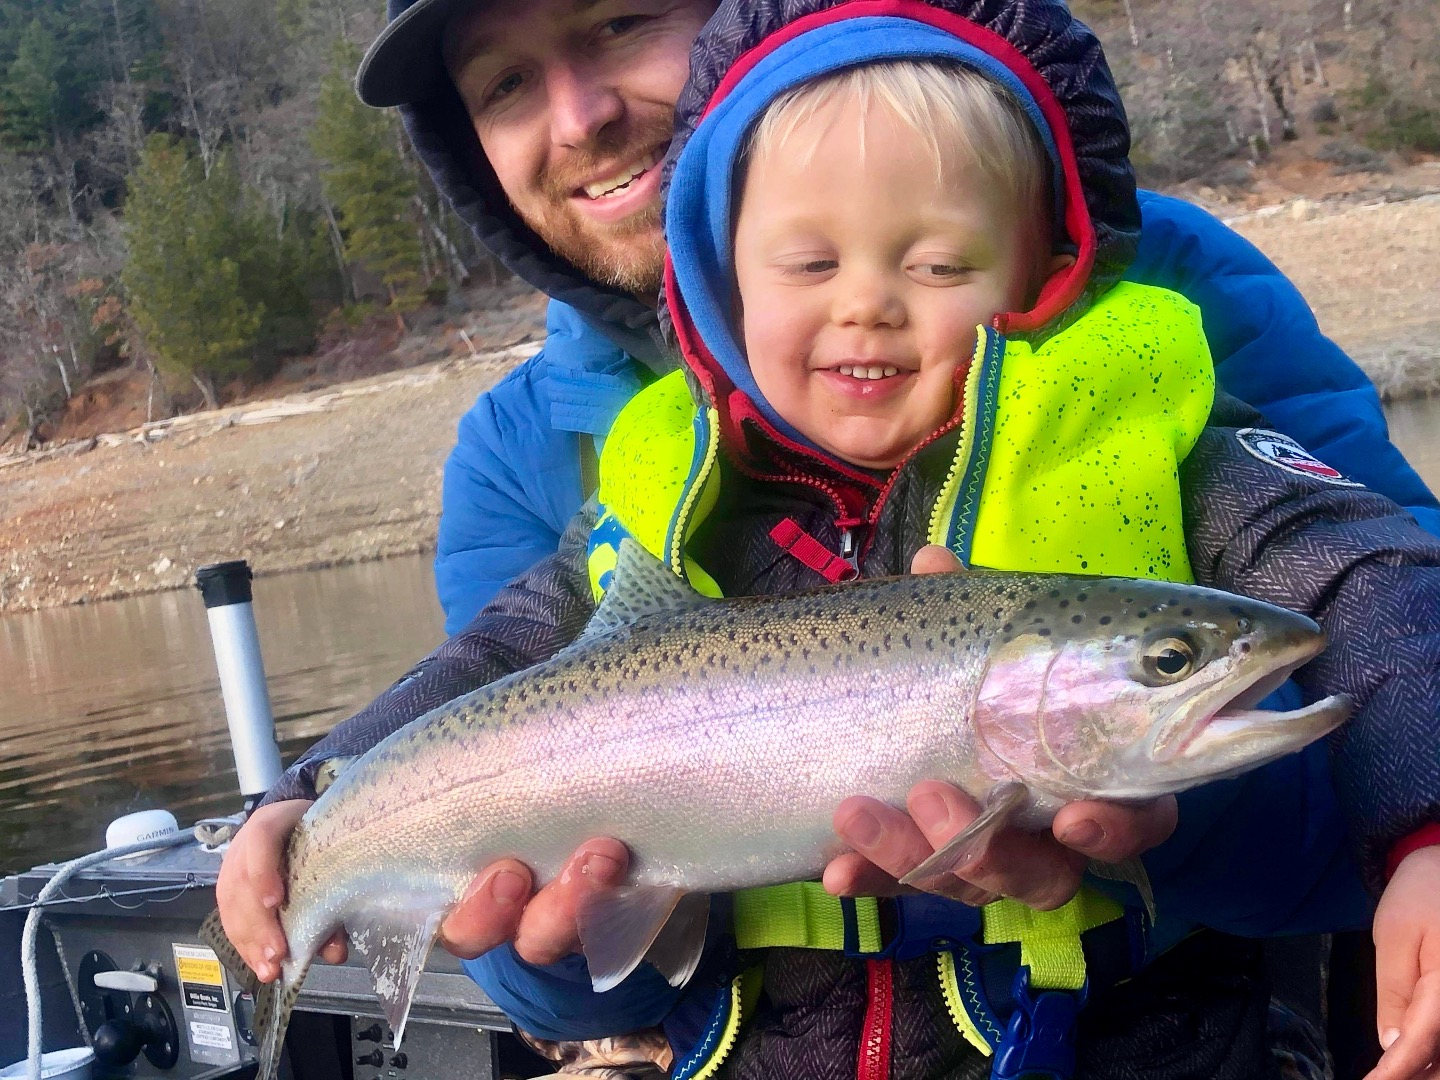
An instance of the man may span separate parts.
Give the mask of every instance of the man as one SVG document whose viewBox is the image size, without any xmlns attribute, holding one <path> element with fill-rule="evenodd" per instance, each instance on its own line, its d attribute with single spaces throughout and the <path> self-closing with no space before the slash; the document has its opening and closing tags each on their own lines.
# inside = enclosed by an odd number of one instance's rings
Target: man
<svg viewBox="0 0 1440 1080">
<path fill-rule="evenodd" d="M 513 271 L 552 297 L 545 350 L 486 394 L 461 422 L 460 442 L 447 465 L 436 577 L 450 632 L 463 628 L 505 582 L 555 550 L 563 528 L 585 497 L 587 462 L 625 400 L 668 364 L 660 348 L 654 304 L 662 266 L 658 190 L 672 107 L 685 78 L 690 43 L 715 6 L 706 0 L 391 0 L 391 23 L 369 52 L 358 77 L 361 96 L 373 105 L 399 105 L 418 153 L 458 213 Z M 1159 196 L 1144 196 L 1142 245 L 1128 277 L 1174 288 L 1201 305 L 1223 383 L 1334 466 L 1410 507 L 1427 527 L 1440 533 L 1440 508 L 1385 438 L 1377 397 L 1362 374 L 1319 333 L 1301 298 L 1258 252 L 1199 210 Z M 218 892 L 227 931 L 262 978 L 272 978 L 285 947 L 274 912 L 284 889 L 278 870 L 284 839 L 306 806 L 319 762 L 376 742 L 388 729 L 497 674 L 473 671 L 442 649 L 369 709 L 339 729 L 298 762 L 238 837 L 225 863 Z M 619 843 L 598 839 L 584 846 L 560 877 L 532 896 L 529 870 L 512 860 L 484 869 L 441 932 L 442 943 L 461 956 L 474 956 L 509 940 L 529 963 L 549 964 L 575 950 L 575 912 L 587 892 L 622 880 L 627 856 Z M 1165 840 L 1175 825 L 1175 803 L 1141 810 L 1077 803 L 1056 817 L 1055 838 L 1018 835 L 953 883 L 952 895 L 974 903 L 1000 893 L 1051 908 L 1074 892 L 1087 857 L 1120 860 Z M 944 785 L 925 785 L 912 796 L 909 815 L 866 799 L 852 799 L 836 811 L 836 829 L 854 851 L 830 864 L 824 881 L 834 893 L 880 893 L 971 820 L 976 807 Z M 337 941 L 326 957 L 344 955 Z"/>
</svg>

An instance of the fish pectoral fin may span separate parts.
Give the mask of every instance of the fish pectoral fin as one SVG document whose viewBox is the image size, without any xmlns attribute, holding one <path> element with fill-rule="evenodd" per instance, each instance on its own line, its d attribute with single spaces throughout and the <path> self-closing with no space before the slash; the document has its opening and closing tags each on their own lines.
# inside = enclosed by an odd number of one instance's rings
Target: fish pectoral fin
<svg viewBox="0 0 1440 1080">
<path fill-rule="evenodd" d="M 923 889 L 963 863 L 974 853 L 985 846 L 996 833 L 1007 824 L 1014 814 L 1030 797 L 1025 784 L 1011 781 L 997 785 L 988 793 L 981 813 L 973 822 L 910 872 L 900 879 L 901 884 Z"/>
<path fill-rule="evenodd" d="M 595 992 L 607 991 L 620 983 L 656 950 L 656 965 L 669 980 L 682 974 L 688 977 L 698 959 L 698 949 L 692 956 L 696 905 L 684 902 L 686 893 L 675 886 L 622 886 L 591 895 L 580 912 L 578 922 L 579 936 Z M 678 912 L 682 926 L 667 934 L 666 925 Z M 700 942 L 703 946 L 704 919 L 699 922 Z"/>
<path fill-rule="evenodd" d="M 661 931 L 645 954 L 644 960 L 652 964 L 667 980 L 672 987 L 683 987 L 693 975 L 699 963 L 704 948 L 709 917 L 710 897 L 704 893 L 683 894 Z"/>
<path fill-rule="evenodd" d="M 351 948 L 361 955 L 371 970 L 375 990 L 387 1021 L 394 1034 L 394 1046 L 398 1048 L 419 981 L 445 911 L 416 912 L 381 910 L 365 916 L 348 918 L 346 926 Z"/>
<path fill-rule="evenodd" d="M 1118 862 L 1110 863 L 1092 859 L 1087 863 L 1087 870 L 1096 877 L 1130 884 L 1137 890 L 1151 923 L 1155 923 L 1156 913 L 1153 889 L 1146 868 L 1138 855 Z"/>
<path fill-rule="evenodd" d="M 650 615 L 688 611 L 712 602 L 708 598 L 695 591 L 683 578 L 668 568 L 636 541 L 627 537 L 621 540 L 611 583 L 581 637 L 601 636 Z"/>
</svg>

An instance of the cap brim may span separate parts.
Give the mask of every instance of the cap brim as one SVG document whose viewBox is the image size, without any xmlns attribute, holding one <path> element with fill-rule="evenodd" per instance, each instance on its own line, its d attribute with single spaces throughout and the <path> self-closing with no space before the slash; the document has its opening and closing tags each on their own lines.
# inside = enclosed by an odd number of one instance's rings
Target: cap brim
<svg viewBox="0 0 1440 1080">
<path fill-rule="evenodd" d="M 356 78 L 356 91 L 362 101 L 371 106 L 384 107 L 410 104 L 432 98 L 449 81 L 443 58 L 442 43 L 445 28 L 458 10 L 476 0 L 418 0 L 393 19 L 371 45 L 360 63 Z"/>
</svg>

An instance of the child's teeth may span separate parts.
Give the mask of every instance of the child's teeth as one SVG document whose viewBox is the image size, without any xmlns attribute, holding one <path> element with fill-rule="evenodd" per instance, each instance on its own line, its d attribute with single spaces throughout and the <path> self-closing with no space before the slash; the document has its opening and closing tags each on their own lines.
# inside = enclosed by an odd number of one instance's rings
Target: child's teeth
<svg viewBox="0 0 1440 1080">
<path fill-rule="evenodd" d="M 897 367 L 888 365 L 880 366 L 868 366 L 840 365 L 837 370 L 840 374 L 863 380 L 876 380 L 897 375 L 900 371 Z"/>
</svg>

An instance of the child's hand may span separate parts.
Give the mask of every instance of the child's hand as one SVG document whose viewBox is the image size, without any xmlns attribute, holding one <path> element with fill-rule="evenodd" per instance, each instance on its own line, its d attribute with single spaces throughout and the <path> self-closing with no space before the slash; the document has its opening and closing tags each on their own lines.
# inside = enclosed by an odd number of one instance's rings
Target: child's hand
<svg viewBox="0 0 1440 1080">
<path fill-rule="evenodd" d="M 1384 1055 L 1367 1080 L 1440 1079 L 1440 845 L 1412 851 L 1401 863 L 1381 898 L 1372 927 L 1377 959 L 1377 1028 Z"/>
</svg>

